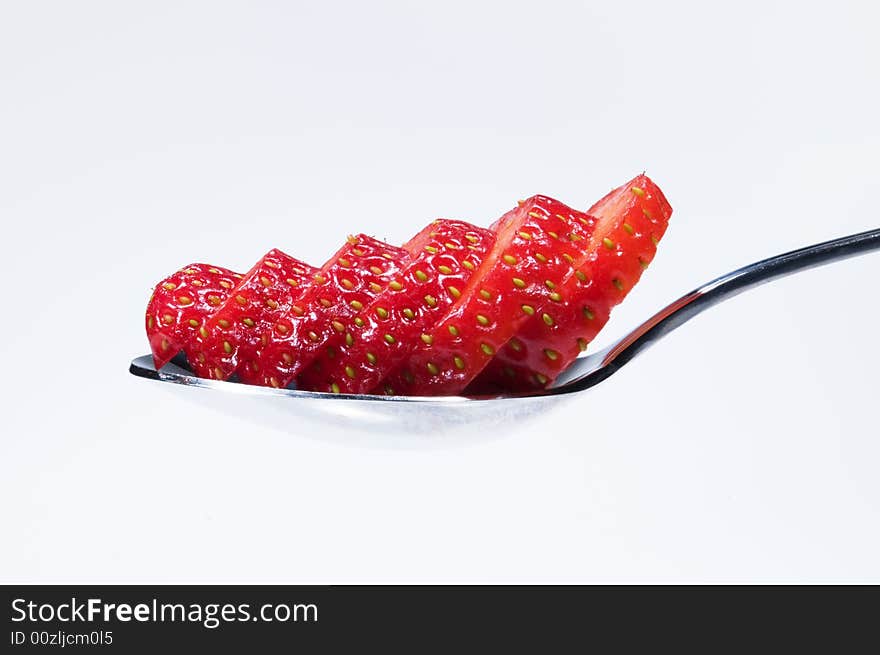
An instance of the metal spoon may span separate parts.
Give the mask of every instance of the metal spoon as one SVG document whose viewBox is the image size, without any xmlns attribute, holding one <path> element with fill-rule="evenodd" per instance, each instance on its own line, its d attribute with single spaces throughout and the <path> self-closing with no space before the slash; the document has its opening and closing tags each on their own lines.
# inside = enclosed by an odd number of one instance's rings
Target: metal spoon
<svg viewBox="0 0 880 655">
<path fill-rule="evenodd" d="M 490 397 L 469 397 L 463 396 L 427 397 L 330 394 L 306 391 L 262 387 L 198 378 L 185 368 L 185 362 L 177 360 L 156 371 L 150 355 L 138 357 L 131 362 L 130 371 L 134 375 L 160 381 L 226 393 L 214 395 L 230 401 L 229 393 L 267 399 L 298 399 L 311 401 L 310 414 L 346 415 L 361 424 L 366 419 L 386 423 L 398 420 L 406 410 L 403 404 L 416 404 L 422 421 L 426 412 L 442 416 L 447 424 L 452 414 L 464 422 L 470 422 L 472 411 L 492 408 L 492 415 L 516 416 L 511 407 L 519 404 L 527 415 L 553 398 L 585 390 L 603 381 L 655 342 L 706 309 L 746 290 L 793 273 L 880 249 L 880 228 L 810 246 L 763 260 L 724 275 L 683 296 L 657 313 L 624 337 L 603 350 L 575 360 L 550 388 Z M 296 409 L 301 412 L 303 402 Z"/>
</svg>

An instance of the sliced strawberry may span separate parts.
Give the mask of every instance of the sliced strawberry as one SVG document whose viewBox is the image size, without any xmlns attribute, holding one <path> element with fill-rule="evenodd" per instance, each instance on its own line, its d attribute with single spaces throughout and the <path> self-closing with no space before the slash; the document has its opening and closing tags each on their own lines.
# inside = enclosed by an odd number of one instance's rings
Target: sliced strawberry
<svg viewBox="0 0 880 655">
<path fill-rule="evenodd" d="M 193 348 L 194 356 L 190 357 L 190 364 L 199 376 L 223 380 L 229 378 L 237 369 L 243 381 L 250 382 L 255 378 L 254 364 L 269 334 L 284 322 L 294 300 L 303 294 L 303 288 L 309 285 L 317 269 L 274 248 L 266 254 L 244 277 L 229 296 L 199 331 L 199 336 Z"/>
<path fill-rule="evenodd" d="M 381 384 L 382 391 L 391 394 L 424 395 L 447 395 L 461 392 L 530 316 L 536 315 L 553 322 L 554 293 L 582 258 L 581 250 L 590 237 L 594 219 L 548 197 L 534 196 L 506 214 L 494 224 L 497 234 L 495 245 L 484 261 L 472 285 L 447 315 L 440 320 L 411 354 L 406 364 L 389 375 Z"/>
<path fill-rule="evenodd" d="M 284 319 L 279 321 L 270 334 L 260 359 L 259 383 L 267 386 L 286 387 L 324 349 L 331 357 L 338 344 L 345 341 L 345 322 L 371 303 L 399 273 L 408 256 L 406 251 L 362 234 L 355 237 L 349 237 L 346 243 L 313 277 L 314 283 L 291 307 Z"/>
<path fill-rule="evenodd" d="M 639 175 L 628 183 L 612 191 L 593 206 L 588 212 L 598 220 L 587 250 L 587 259 L 558 290 L 560 300 L 551 325 L 537 319 L 528 321 L 490 363 L 469 390 L 475 393 L 488 392 L 497 388 L 518 390 L 544 387 L 561 373 L 587 346 L 607 321 L 612 308 L 624 299 L 655 255 L 656 246 L 666 229 L 672 210 L 660 189 L 646 175 Z"/>
<path fill-rule="evenodd" d="M 470 283 L 495 241 L 495 232 L 463 222 L 450 220 L 435 220 L 403 246 L 411 255 L 409 262 L 383 292 L 346 323 L 345 335 L 332 358 L 323 353 L 298 378 L 298 387 L 306 389 L 357 394 L 369 392 L 389 373 L 402 363 L 417 344 L 431 338 L 426 332 L 440 319 L 459 298 L 468 293 Z"/>
<path fill-rule="evenodd" d="M 157 370 L 169 362 L 179 351 L 184 350 L 189 357 L 190 346 L 195 340 L 199 330 L 210 316 L 227 298 L 242 276 L 227 269 L 205 264 L 193 263 L 163 280 L 156 286 L 146 311 L 146 328 Z"/>
</svg>

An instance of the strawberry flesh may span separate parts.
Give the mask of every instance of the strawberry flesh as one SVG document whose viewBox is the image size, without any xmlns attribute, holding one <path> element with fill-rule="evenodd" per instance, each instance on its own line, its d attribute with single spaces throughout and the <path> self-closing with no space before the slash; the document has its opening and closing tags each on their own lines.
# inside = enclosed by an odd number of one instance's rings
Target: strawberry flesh
<svg viewBox="0 0 880 655">
<path fill-rule="evenodd" d="M 190 363 L 197 376 L 225 380 L 237 371 L 243 382 L 254 383 L 258 372 L 255 368 L 260 352 L 270 333 L 285 324 L 285 317 L 294 301 L 302 295 L 316 272 L 315 268 L 274 248 L 266 254 L 244 277 L 221 306 L 216 310 L 203 327 L 198 330 L 199 334 Z"/>
<path fill-rule="evenodd" d="M 590 237 L 594 221 L 590 216 L 545 196 L 533 196 L 500 218 L 493 226 L 497 240 L 467 291 L 451 310 L 427 333 L 428 338 L 417 345 L 405 365 L 394 371 L 381 383 L 381 391 L 388 394 L 419 395 L 447 395 L 459 393 L 467 386 L 532 315 L 553 322 L 555 292 L 582 258 L 581 250 Z"/>
<path fill-rule="evenodd" d="M 155 368 L 160 369 L 182 350 L 190 357 L 199 330 L 213 313 L 228 297 L 242 276 L 228 269 L 206 264 L 194 263 L 181 269 L 160 282 L 155 288 L 148 304 L 145 320 L 147 333 L 153 355 Z"/>
<path fill-rule="evenodd" d="M 495 232 L 460 221 L 436 220 L 425 228 L 403 247 L 410 255 L 409 262 L 383 292 L 346 322 L 344 337 L 330 358 L 325 350 L 298 378 L 298 387 L 305 389 L 355 394 L 368 393 L 389 373 L 404 362 L 416 345 L 431 338 L 427 332 L 464 294 L 469 293 L 470 284 L 495 240 Z"/>
<path fill-rule="evenodd" d="M 300 388 L 319 391 L 413 395 L 479 394 L 545 388 L 585 349 L 650 264 L 673 211 L 660 189 L 643 174 L 604 196 L 585 214 L 545 196 L 533 196 L 502 216 L 488 231 L 460 221 L 436 220 L 400 249 L 364 235 L 352 236 L 319 270 L 274 249 L 243 276 L 225 268 L 196 263 L 183 268 L 157 284 L 144 319 L 157 370 L 183 351 L 196 375 L 224 380 L 235 374 L 245 383 L 285 388 L 295 380 Z"/>
<path fill-rule="evenodd" d="M 339 344 L 344 342 L 347 322 L 362 308 L 368 306 L 400 272 L 409 255 L 405 250 L 362 234 L 351 237 L 320 270 L 314 274 L 311 286 L 289 309 L 285 317 L 268 335 L 267 343 L 259 359 L 259 383 L 266 386 L 285 387 L 323 351 L 329 358 L 334 355 Z"/>
<path fill-rule="evenodd" d="M 588 246 L 586 262 L 558 288 L 561 300 L 550 325 L 533 317 L 518 331 L 514 339 L 502 348 L 468 391 L 476 394 L 502 390 L 521 390 L 545 387 L 572 363 L 606 323 L 613 307 L 621 302 L 638 281 L 642 273 L 654 257 L 657 244 L 665 232 L 672 210 L 660 189 L 646 175 L 639 175 L 631 181 L 612 191 L 594 205 L 588 212 L 598 220 Z"/>
</svg>

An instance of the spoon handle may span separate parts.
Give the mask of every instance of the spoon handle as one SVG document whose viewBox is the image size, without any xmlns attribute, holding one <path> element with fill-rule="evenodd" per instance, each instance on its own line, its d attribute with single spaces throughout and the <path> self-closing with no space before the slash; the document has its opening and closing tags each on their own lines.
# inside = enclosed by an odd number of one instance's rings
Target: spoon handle
<svg viewBox="0 0 880 655">
<path fill-rule="evenodd" d="M 880 249 L 880 229 L 875 229 L 813 245 L 765 259 L 728 273 L 686 294 L 657 313 L 624 337 L 604 350 L 578 360 L 557 381 L 555 391 L 580 391 L 596 384 L 609 376 L 649 346 L 703 311 L 744 291 L 794 273 L 871 252 Z"/>
</svg>

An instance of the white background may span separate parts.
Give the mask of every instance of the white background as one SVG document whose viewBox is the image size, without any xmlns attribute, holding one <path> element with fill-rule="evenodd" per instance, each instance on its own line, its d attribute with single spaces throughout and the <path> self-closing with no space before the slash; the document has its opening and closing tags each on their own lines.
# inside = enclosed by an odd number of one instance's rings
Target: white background
<svg viewBox="0 0 880 655">
<path fill-rule="evenodd" d="M 434 417 L 408 438 L 316 420 L 295 404 L 270 408 L 283 417 L 274 427 L 233 400 L 223 413 L 204 408 L 196 390 L 173 389 L 128 375 L 129 359 L 148 351 L 141 316 L 153 283 L 189 261 L 208 261 L 243 270 L 272 246 L 319 264 L 349 232 L 364 231 L 399 242 L 438 215 L 488 224 L 520 197 L 541 192 L 582 208 L 643 169 L 661 185 L 676 211 L 653 267 L 603 333 L 605 343 L 696 284 L 766 255 L 880 225 L 878 170 L 880 50 L 875 3 L 487 3 L 437 3 L 4 3 L 0 12 L 0 220 L 2 227 L 0 510 L 0 581 L 49 582 L 880 581 L 880 431 L 878 427 L 878 254 L 802 274 L 738 297 L 691 322 L 596 389 L 530 419 L 486 427 L 447 428 Z"/>
</svg>

